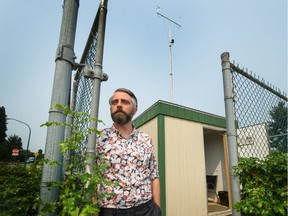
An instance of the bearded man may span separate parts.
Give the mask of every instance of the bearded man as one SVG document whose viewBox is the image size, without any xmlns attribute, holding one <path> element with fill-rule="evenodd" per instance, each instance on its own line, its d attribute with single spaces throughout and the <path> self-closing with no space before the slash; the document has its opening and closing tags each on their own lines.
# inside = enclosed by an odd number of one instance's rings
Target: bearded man
<svg viewBox="0 0 288 216">
<path fill-rule="evenodd" d="M 98 194 L 112 193 L 112 195 L 103 198 L 99 200 L 100 210 L 99 216 L 161 216 L 160 201 L 160 189 L 159 172 L 151 137 L 147 134 L 136 130 L 132 122 L 132 117 L 136 114 L 138 106 L 138 102 L 136 97 L 132 91 L 124 88 L 118 88 L 113 94 L 109 100 L 111 116 L 113 123 L 112 127 L 104 129 L 99 137 L 97 137 L 96 146 L 96 150 L 100 160 L 110 164 L 104 175 L 105 179 L 112 184 L 99 186 Z"/>
</svg>

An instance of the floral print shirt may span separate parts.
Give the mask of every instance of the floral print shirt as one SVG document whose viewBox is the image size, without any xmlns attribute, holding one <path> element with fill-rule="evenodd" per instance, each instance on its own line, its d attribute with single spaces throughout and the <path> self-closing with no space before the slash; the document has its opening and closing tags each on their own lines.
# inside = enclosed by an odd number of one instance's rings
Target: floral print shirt
<svg viewBox="0 0 288 216">
<path fill-rule="evenodd" d="M 105 178 L 113 184 L 109 185 L 104 185 L 99 188 L 98 193 L 101 194 L 106 192 L 114 194 L 101 200 L 100 201 L 100 207 L 109 208 L 119 208 L 124 209 L 139 205 L 149 201 L 152 197 L 152 188 L 151 184 L 154 179 L 159 177 L 159 173 L 154 151 L 154 149 L 151 138 L 147 134 L 134 129 L 133 131 L 127 139 L 123 137 L 119 131 L 113 126 L 110 128 L 104 129 L 101 136 L 97 137 L 96 148 L 97 153 L 109 166 L 105 174 Z"/>
</svg>

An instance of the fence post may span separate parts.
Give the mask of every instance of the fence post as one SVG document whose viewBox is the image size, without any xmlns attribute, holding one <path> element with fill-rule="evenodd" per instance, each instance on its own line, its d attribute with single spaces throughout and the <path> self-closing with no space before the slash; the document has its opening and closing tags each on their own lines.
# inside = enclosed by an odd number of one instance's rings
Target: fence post
<svg viewBox="0 0 288 216">
<path fill-rule="evenodd" d="M 222 70 L 223 75 L 224 95 L 225 106 L 226 122 L 227 134 L 227 138 L 229 157 L 229 172 L 231 184 L 232 200 L 232 205 L 240 201 L 240 192 L 239 177 L 234 175 L 233 167 L 238 165 L 238 157 L 237 146 L 236 135 L 235 118 L 233 104 L 233 91 L 231 75 L 231 70 L 230 65 L 229 54 L 230 53 L 226 52 L 221 54 Z M 232 213 L 233 211 L 233 216 L 238 216 L 242 215 L 233 208 Z"/>
<path fill-rule="evenodd" d="M 71 73 L 75 65 L 74 59 L 75 61 L 74 47 L 76 28 L 79 4 L 79 0 L 64 0 L 63 14 L 62 19 L 61 29 L 55 63 L 56 62 L 54 78 L 51 101 L 51 106 L 52 108 L 49 112 L 49 122 L 55 122 L 66 123 L 66 117 L 61 110 L 54 108 L 57 103 L 67 107 L 69 105 L 71 78 Z M 40 197 L 46 204 L 58 200 L 59 188 L 53 188 L 52 190 L 48 190 L 47 183 L 51 182 L 55 182 L 59 180 L 61 176 L 61 165 L 56 165 L 52 166 L 49 164 L 44 164 L 43 169 L 41 183 Z M 53 126 L 48 127 L 47 132 L 45 150 L 45 159 L 49 159 L 51 161 L 56 161 L 62 164 L 62 156 L 60 150 L 60 142 L 64 140 L 65 127 Z M 48 215 L 56 215 L 56 213 L 52 213 Z"/>
<path fill-rule="evenodd" d="M 102 71 L 103 53 L 104 49 L 105 29 L 106 24 L 107 6 L 108 0 L 101 0 L 99 8 L 99 18 L 97 40 L 96 51 L 97 49 L 95 60 L 95 65 L 94 69 L 91 69 L 89 74 L 93 80 L 93 90 L 92 95 L 91 110 L 90 117 L 98 119 L 99 106 L 100 94 L 101 82 L 107 80 L 108 76 Z M 93 132 L 88 136 L 87 151 L 86 153 L 87 157 L 86 173 L 87 172 L 92 174 L 94 170 L 95 166 L 95 161 L 94 157 L 96 153 L 96 134 L 97 133 Z M 91 120 L 88 128 L 97 128 L 97 121 Z"/>
</svg>

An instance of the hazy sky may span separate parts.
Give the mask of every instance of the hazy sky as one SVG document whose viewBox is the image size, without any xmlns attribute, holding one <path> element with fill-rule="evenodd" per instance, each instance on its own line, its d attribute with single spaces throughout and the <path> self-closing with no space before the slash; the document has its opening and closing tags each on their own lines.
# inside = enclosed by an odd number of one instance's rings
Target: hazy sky
<svg viewBox="0 0 288 216">
<path fill-rule="evenodd" d="M 170 87 L 169 75 L 170 65 L 168 36 L 169 30 L 168 22 L 156 15 L 156 7 L 160 6 L 160 13 L 181 24 L 181 29 L 172 24 L 171 32 L 175 42 L 173 46 L 173 102 L 178 104 L 218 115 L 225 116 L 223 88 L 220 54 L 228 51 L 232 60 L 265 80 L 283 91 L 287 92 L 287 0 L 273 0 L 180 0 L 176 1 L 168 0 L 130 0 L 126 1 L 110 0 L 108 4 L 108 8 L 104 55 L 103 69 L 109 76 L 109 80 L 102 83 L 99 119 L 103 120 L 108 127 L 112 124 L 109 111 L 108 99 L 116 88 L 123 87 L 131 89 L 138 96 L 139 106 L 138 115 L 160 99 L 169 101 Z M 55 56 L 58 43 L 62 16 L 63 0 L 31 0 L 27 1 L 17 0 L 0 0 L 0 71 L 1 75 L 0 84 L 1 89 L 0 98 L 0 106 L 4 106 L 8 117 L 17 119 L 29 124 L 32 130 L 30 145 L 30 151 L 45 150 L 46 129 L 39 126 L 48 120 L 55 67 Z M 75 46 L 74 50 L 79 62 L 100 1 L 93 0 L 80 0 Z M 15 134 L 21 137 L 23 141 L 23 148 L 26 148 L 28 137 L 28 127 L 15 121 L 9 121 L 7 135 Z"/>
</svg>

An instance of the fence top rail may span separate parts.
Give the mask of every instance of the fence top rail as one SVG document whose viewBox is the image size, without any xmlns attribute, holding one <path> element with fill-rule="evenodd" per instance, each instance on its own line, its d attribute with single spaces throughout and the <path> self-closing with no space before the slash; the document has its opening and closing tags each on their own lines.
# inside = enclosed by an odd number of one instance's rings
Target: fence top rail
<svg viewBox="0 0 288 216">
<path fill-rule="evenodd" d="M 232 71 L 234 71 L 244 76 L 252 81 L 256 83 L 267 90 L 279 97 L 287 102 L 288 100 L 287 96 L 286 96 L 280 92 L 274 89 L 268 85 L 266 83 L 259 80 L 243 70 L 244 69 L 241 69 L 237 66 L 232 63 L 230 63 L 230 68 L 231 66 Z"/>
<path fill-rule="evenodd" d="M 79 64 L 82 65 L 84 65 L 86 61 L 87 56 L 88 56 L 91 45 L 93 40 L 97 39 L 96 38 L 98 28 L 99 16 L 99 8 L 98 10 L 94 20 L 93 24 L 91 28 L 91 30 L 86 43 L 82 56 Z M 81 68 L 82 67 L 78 68 L 74 78 L 74 80 L 77 80 L 79 77 L 79 73 L 81 72 Z"/>
</svg>

